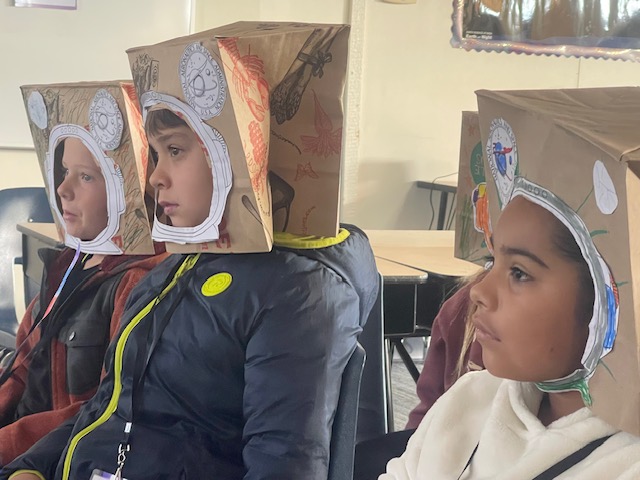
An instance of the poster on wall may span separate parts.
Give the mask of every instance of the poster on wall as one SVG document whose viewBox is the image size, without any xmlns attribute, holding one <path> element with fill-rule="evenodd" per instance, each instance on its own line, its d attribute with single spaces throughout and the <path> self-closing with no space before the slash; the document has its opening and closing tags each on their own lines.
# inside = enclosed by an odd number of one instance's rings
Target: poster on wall
<svg viewBox="0 0 640 480">
<path fill-rule="evenodd" d="M 14 0 L 14 6 L 19 7 L 51 8 L 58 9 L 77 10 L 77 0 Z"/>
<path fill-rule="evenodd" d="M 609 58 L 636 61 L 640 61 L 640 2 L 635 0 L 453 0 L 452 46 L 469 50 L 481 50 L 565 56 Z"/>
</svg>

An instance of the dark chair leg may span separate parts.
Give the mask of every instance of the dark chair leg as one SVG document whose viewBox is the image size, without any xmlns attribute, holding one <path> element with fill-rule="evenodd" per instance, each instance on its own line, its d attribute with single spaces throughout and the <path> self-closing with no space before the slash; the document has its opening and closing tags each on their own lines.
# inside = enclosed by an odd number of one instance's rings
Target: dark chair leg
<svg viewBox="0 0 640 480">
<path fill-rule="evenodd" d="M 400 338 L 395 338 L 390 340 L 397 350 L 405 366 L 409 372 L 415 382 L 417 383 L 420 373 L 414 363 L 413 360 L 407 351 L 405 347 Z"/>
</svg>

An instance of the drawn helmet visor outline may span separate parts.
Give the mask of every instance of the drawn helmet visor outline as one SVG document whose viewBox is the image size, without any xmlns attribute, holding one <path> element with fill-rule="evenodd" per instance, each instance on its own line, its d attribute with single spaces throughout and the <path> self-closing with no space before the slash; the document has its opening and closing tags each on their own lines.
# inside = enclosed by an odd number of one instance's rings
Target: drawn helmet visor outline
<svg viewBox="0 0 640 480">
<path fill-rule="evenodd" d="M 164 224 L 156 216 L 152 231 L 152 238 L 157 241 L 167 241 L 177 243 L 197 243 L 213 241 L 219 239 L 219 228 L 232 182 L 232 174 L 230 157 L 224 138 L 217 130 L 205 123 L 194 109 L 189 105 L 169 95 L 150 91 L 142 94 L 141 101 L 143 112 L 143 123 L 146 123 L 148 112 L 157 109 L 166 108 L 184 119 L 202 143 L 206 151 L 206 155 L 211 163 L 213 182 L 213 193 L 209 215 L 202 224 L 192 227 L 176 227 Z"/>
<path fill-rule="evenodd" d="M 586 383 L 594 373 L 601 359 L 612 350 L 618 328 L 619 304 L 616 285 L 609 268 L 595 246 L 588 229 L 579 215 L 552 192 L 518 175 L 514 180 L 512 199 L 518 196 L 522 196 L 550 212 L 568 228 L 579 247 L 583 257 L 588 264 L 594 286 L 595 298 L 592 317 L 589 323 L 589 333 L 585 349 L 581 361 L 583 367 L 562 378 L 535 383 L 542 391 L 552 392 L 571 390 L 580 390 L 577 385 L 587 388 Z M 588 392 L 581 392 L 587 404 Z"/>
<path fill-rule="evenodd" d="M 119 230 L 120 217 L 124 212 L 126 207 L 125 202 L 123 175 L 110 156 L 106 155 L 94 137 L 83 127 L 73 124 L 60 124 L 52 128 L 49 138 L 49 146 L 45 160 L 45 168 L 49 194 L 49 202 L 60 224 L 65 227 L 65 244 L 70 247 L 86 253 L 105 254 L 121 254 L 122 250 L 111 240 Z M 107 208 L 108 220 L 106 228 L 99 233 L 93 240 L 84 241 L 67 233 L 64 218 L 58 206 L 55 180 L 54 175 L 55 150 L 60 141 L 70 137 L 77 138 L 85 145 L 102 170 L 105 182 L 107 195 Z"/>
</svg>

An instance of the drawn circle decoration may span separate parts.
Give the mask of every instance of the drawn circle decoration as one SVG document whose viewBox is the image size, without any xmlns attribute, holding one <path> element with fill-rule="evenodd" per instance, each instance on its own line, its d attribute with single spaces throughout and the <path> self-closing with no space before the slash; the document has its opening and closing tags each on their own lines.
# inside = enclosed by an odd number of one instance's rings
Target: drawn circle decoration
<svg viewBox="0 0 640 480">
<path fill-rule="evenodd" d="M 91 133 L 101 147 L 105 150 L 114 150 L 120 145 L 124 124 L 122 115 L 115 99 L 106 89 L 99 89 L 91 103 L 89 111 L 89 122 Z"/>
<path fill-rule="evenodd" d="M 486 154 L 491 172 L 496 184 L 497 189 L 502 206 L 506 205 L 510 198 L 513 190 L 514 180 L 517 172 L 518 158 L 517 148 L 515 136 L 511 127 L 503 118 L 497 118 L 491 121 L 489 137 L 485 149 Z"/>
<path fill-rule="evenodd" d="M 33 91 L 29 96 L 27 103 L 28 107 L 29 116 L 31 120 L 37 127 L 44 130 L 47 126 L 48 121 L 47 116 L 47 110 L 45 102 L 43 97 L 41 93 L 37 91 Z"/>
<path fill-rule="evenodd" d="M 179 74 L 182 88 L 186 101 L 198 114 L 202 119 L 207 120 L 219 115 L 224 106 L 227 90 L 226 82 L 222 71 L 219 65 L 212 57 L 209 51 L 199 43 L 192 43 L 185 48 L 179 64 Z"/>
<path fill-rule="evenodd" d="M 209 277 L 201 287 L 201 293 L 205 296 L 210 297 L 218 295 L 228 289 L 232 282 L 232 275 L 226 272 L 222 272 Z"/>
<path fill-rule="evenodd" d="M 598 207 L 602 213 L 608 215 L 614 212 L 618 205 L 618 196 L 613 181 L 604 164 L 601 160 L 597 160 L 594 164 L 593 171 L 593 179 L 595 199 Z"/>
</svg>

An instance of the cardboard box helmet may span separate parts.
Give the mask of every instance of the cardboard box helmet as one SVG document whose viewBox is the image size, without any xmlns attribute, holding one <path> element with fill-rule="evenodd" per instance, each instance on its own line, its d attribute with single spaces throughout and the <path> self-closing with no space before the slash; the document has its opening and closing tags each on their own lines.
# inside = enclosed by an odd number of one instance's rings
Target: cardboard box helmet
<svg viewBox="0 0 640 480">
<path fill-rule="evenodd" d="M 640 368 L 638 354 L 638 276 L 640 272 L 638 205 L 637 199 L 640 192 L 640 138 L 637 127 L 640 123 L 640 89 L 632 87 L 617 88 L 520 91 L 477 91 L 478 107 L 487 178 L 488 209 L 494 226 L 502 210 L 514 198 L 523 197 L 552 213 L 571 233 L 588 267 L 594 289 L 593 311 L 581 367 L 561 378 L 536 383 L 542 391 L 551 392 L 571 390 L 580 391 L 584 401 L 595 413 L 613 426 L 635 434 L 640 434 Z"/>
<path fill-rule="evenodd" d="M 346 75 L 348 27 L 343 25 L 261 22 L 239 22 L 234 24 L 148 46 L 132 48 L 127 51 L 144 116 L 157 109 L 169 109 L 185 121 L 202 144 L 212 173 L 213 190 L 210 214 L 203 224 L 185 228 L 173 226 L 157 212 L 153 237 L 167 242 L 169 251 L 233 253 L 269 251 L 273 245 L 273 231 L 334 237 L 338 231 L 340 166 L 342 130 L 342 94 Z"/>
<path fill-rule="evenodd" d="M 132 82 L 115 81 L 21 86 L 34 143 L 55 221 L 62 241 L 68 246 L 86 253 L 105 254 L 154 254 L 154 247 L 151 238 L 151 228 L 145 196 L 145 180 L 148 161 L 148 149 L 134 88 Z M 64 159 L 70 162 L 71 149 L 75 157 L 89 155 L 88 166 L 95 164 L 97 175 L 103 176 L 106 192 L 106 218 L 100 207 L 95 217 L 104 220 L 104 225 L 99 225 L 91 238 L 75 236 L 80 234 L 65 219 L 59 190 L 65 179 Z M 83 221 L 95 220 L 86 214 Z"/>
<path fill-rule="evenodd" d="M 478 112 L 463 111 L 461 121 L 461 136 L 455 210 L 455 233 L 454 256 L 484 266 L 491 253 L 488 248 L 490 244 L 491 222 L 489 214 L 483 151 L 481 141 Z"/>
</svg>

